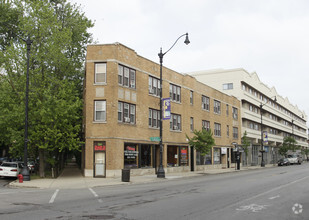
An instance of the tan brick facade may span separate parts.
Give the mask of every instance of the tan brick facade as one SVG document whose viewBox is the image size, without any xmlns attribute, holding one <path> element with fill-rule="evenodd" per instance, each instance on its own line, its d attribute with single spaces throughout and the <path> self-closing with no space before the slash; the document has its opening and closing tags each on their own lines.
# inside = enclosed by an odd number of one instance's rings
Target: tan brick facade
<svg viewBox="0 0 309 220">
<path fill-rule="evenodd" d="M 149 126 L 149 109 L 159 110 L 159 96 L 149 94 L 149 77 L 159 79 L 160 75 L 160 65 L 140 56 L 133 50 L 119 43 L 103 45 L 89 45 L 87 49 L 85 84 L 84 88 L 84 115 L 85 147 L 83 151 L 83 168 L 85 176 L 120 176 L 126 160 L 133 167 L 132 172 L 136 174 L 153 173 L 158 165 L 158 142 L 149 140 L 152 137 L 159 137 L 159 128 L 153 128 Z M 181 116 L 181 126 L 180 131 L 174 131 L 170 129 L 170 120 L 163 120 L 163 142 L 164 146 L 163 159 L 163 165 L 167 172 L 196 170 L 204 169 L 205 165 L 196 166 L 196 152 L 191 150 L 187 143 L 186 134 L 192 138 L 190 123 L 192 116 L 194 129 L 202 130 L 202 120 L 210 121 L 210 127 L 214 133 L 214 123 L 221 124 L 221 137 L 215 137 L 216 148 L 226 147 L 231 156 L 231 142 L 240 143 L 241 130 L 240 103 L 235 97 L 229 96 L 197 81 L 194 77 L 180 74 L 167 68 L 163 68 L 163 98 L 170 97 L 170 83 L 180 88 L 180 102 L 171 101 L 171 113 Z M 135 77 L 128 80 L 135 80 L 133 88 L 128 87 L 118 84 L 118 77 L 119 65 L 135 70 Z M 125 117 L 118 116 L 119 102 L 134 106 L 128 110 L 136 113 L 130 123 L 118 120 Z M 95 83 L 95 63 L 106 63 L 106 79 L 104 83 Z M 100 122 L 95 120 L 95 101 L 104 101 L 103 111 L 107 118 Z M 220 163 L 213 166 L 224 167 L 228 166 L 227 155 L 220 150 Z M 202 109 L 202 95 L 209 97 L 210 101 L 210 107 L 209 111 Z M 214 113 L 214 100 L 219 101 L 221 113 Z M 236 108 L 238 112 L 238 119 L 232 119 L 232 108 Z M 233 127 L 238 129 L 238 138 L 233 138 Z M 193 92 L 193 104 L 190 103 L 190 91 Z M 213 151 L 211 159 L 213 165 L 215 153 Z M 96 169 L 103 169 L 103 173 L 96 173 Z M 103 146 L 95 147 L 98 151 L 94 152 L 95 143 Z M 227 126 L 229 126 L 229 138 L 227 134 Z M 103 161 L 103 165 L 97 164 L 98 161 Z M 226 109 L 227 104 L 229 109 L 227 116 Z"/>
</svg>

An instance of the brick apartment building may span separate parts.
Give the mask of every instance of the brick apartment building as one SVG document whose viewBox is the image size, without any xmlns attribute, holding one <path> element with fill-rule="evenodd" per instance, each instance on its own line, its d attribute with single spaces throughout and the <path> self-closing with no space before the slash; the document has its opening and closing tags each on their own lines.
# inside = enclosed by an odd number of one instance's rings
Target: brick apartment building
<svg viewBox="0 0 309 220">
<path fill-rule="evenodd" d="M 82 154 L 82 168 L 85 176 L 103 177 L 120 176 L 122 168 L 130 168 L 133 175 L 154 174 L 159 164 L 159 143 L 157 137 L 159 137 L 160 103 L 159 93 L 160 89 L 159 80 L 160 72 L 160 65 L 139 55 L 135 51 L 119 43 L 101 45 L 89 45 L 87 49 L 86 66 L 86 73 L 84 85 L 84 122 L 85 144 Z M 186 172 L 211 168 L 224 168 L 232 166 L 234 156 L 232 143 L 241 143 L 241 131 L 240 102 L 237 98 L 223 93 L 200 82 L 190 75 L 184 75 L 163 67 L 163 98 L 171 98 L 171 120 L 163 120 L 163 165 L 166 172 Z M 189 145 L 186 136 L 192 137 L 194 129 L 201 131 L 202 127 L 211 128 L 216 144 L 209 155 L 203 157 Z"/>
</svg>

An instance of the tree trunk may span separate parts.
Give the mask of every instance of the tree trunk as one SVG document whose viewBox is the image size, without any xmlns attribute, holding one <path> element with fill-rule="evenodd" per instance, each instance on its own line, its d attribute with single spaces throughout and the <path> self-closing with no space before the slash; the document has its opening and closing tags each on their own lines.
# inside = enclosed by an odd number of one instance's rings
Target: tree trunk
<svg viewBox="0 0 309 220">
<path fill-rule="evenodd" d="M 44 149 L 39 149 L 39 173 L 41 178 L 45 178 L 45 170 L 44 155 Z"/>
</svg>

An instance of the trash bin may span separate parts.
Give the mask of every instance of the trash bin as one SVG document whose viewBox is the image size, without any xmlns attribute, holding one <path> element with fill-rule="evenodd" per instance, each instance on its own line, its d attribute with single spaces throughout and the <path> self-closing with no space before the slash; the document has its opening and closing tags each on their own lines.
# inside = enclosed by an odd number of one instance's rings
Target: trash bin
<svg viewBox="0 0 309 220">
<path fill-rule="evenodd" d="M 130 169 L 122 169 L 122 182 L 130 182 Z"/>
</svg>

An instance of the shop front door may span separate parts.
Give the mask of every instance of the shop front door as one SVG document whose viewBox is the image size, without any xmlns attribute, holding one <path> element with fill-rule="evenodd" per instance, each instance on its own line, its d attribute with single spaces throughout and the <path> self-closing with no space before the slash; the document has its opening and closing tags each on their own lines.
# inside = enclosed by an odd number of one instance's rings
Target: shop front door
<svg viewBox="0 0 309 220">
<path fill-rule="evenodd" d="M 104 157 L 106 157 L 105 152 L 99 151 L 100 152 L 95 152 L 95 177 L 104 177 L 106 176 L 105 172 L 106 172 L 105 166 L 105 162 L 106 158 Z"/>
</svg>

